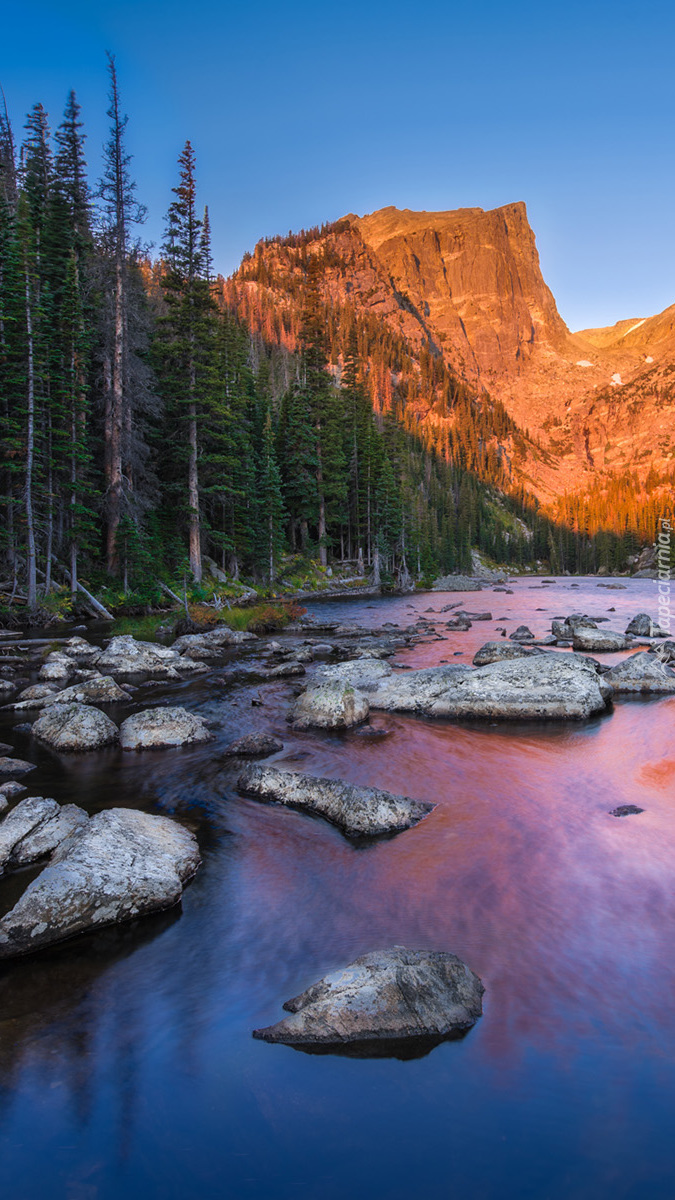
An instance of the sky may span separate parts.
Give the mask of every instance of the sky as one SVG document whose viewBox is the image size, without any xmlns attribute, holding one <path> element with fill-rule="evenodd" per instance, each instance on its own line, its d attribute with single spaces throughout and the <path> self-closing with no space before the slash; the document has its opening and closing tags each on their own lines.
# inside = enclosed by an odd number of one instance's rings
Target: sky
<svg viewBox="0 0 675 1200">
<path fill-rule="evenodd" d="M 656 313 L 675 301 L 674 6 L 669 2 L 501 0 L 341 1 L 276 0 L 116 0 L 108 6 L 88 0 L 3 0 L 0 80 L 18 139 L 30 107 L 40 100 L 58 125 L 68 92 L 73 87 L 83 108 L 91 176 L 97 175 L 108 124 L 106 50 L 115 54 L 138 198 L 149 208 L 142 238 L 158 247 L 177 172 L 176 160 L 187 137 L 196 149 L 200 202 L 210 206 L 215 267 L 227 275 L 259 239 L 391 205 L 429 211 L 526 201 L 546 280 L 570 329 L 578 329 Z"/>
</svg>

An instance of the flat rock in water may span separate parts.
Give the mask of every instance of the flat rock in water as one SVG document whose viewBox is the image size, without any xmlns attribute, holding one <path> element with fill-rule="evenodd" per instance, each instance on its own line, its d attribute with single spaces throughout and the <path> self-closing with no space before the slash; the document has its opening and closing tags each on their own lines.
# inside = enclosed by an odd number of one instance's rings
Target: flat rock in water
<svg viewBox="0 0 675 1200">
<path fill-rule="evenodd" d="M 179 901 L 185 884 L 197 871 L 201 861 L 195 836 L 172 819 L 127 809 L 110 809 L 97 814 L 58 847 L 51 862 L 29 886 L 12 910 L 0 922 L 0 959 L 26 954 L 92 929 L 125 921 L 173 906 Z"/>
<path fill-rule="evenodd" d="M 614 666 L 603 676 L 616 693 L 675 693 L 675 671 L 653 653 L 643 651 L 630 656 Z"/>
<path fill-rule="evenodd" d="M 367 696 L 358 690 L 348 681 L 341 679 L 328 679 L 308 688 L 296 701 L 288 717 L 296 729 L 322 728 L 333 729 L 347 729 L 359 724 L 366 720 L 369 714 L 369 702 Z"/>
<path fill-rule="evenodd" d="M 319 1050 L 377 1056 L 414 1057 L 429 1050 L 444 1040 L 463 1036 L 481 1016 L 484 987 L 479 977 L 456 956 L 445 952 L 421 951 L 395 947 L 365 954 L 344 968 L 334 971 L 282 1006 L 291 1014 L 274 1025 L 254 1031 L 253 1036 L 266 1041 Z"/>
<path fill-rule="evenodd" d="M 466 719 L 517 720 L 584 719 L 605 710 L 612 691 L 592 665 L 578 660 L 566 661 L 565 656 L 550 652 L 515 661 L 497 662 L 477 669 L 461 678 L 427 709 L 430 716 Z"/>
<path fill-rule="evenodd" d="M 310 776 L 283 770 L 273 766 L 251 766 L 237 780 L 240 791 L 259 800 L 280 803 L 322 817 L 342 831 L 346 836 L 358 839 L 396 833 L 410 828 L 417 824 L 432 811 L 435 805 L 374 788 L 357 786 L 338 780 Z"/>
<path fill-rule="evenodd" d="M 2 756 L 0 758 L 0 778 L 5 777 L 22 777 L 35 769 L 36 765 L 20 759 Z"/>
<path fill-rule="evenodd" d="M 414 712 L 427 713 L 433 702 L 459 680 L 472 674 L 472 668 L 467 664 L 449 664 L 392 674 L 370 697 L 370 707 L 389 711 Z"/>
<path fill-rule="evenodd" d="M 584 627 L 577 627 L 573 635 L 572 643 L 575 650 L 594 653 L 601 652 L 614 652 L 630 648 L 632 644 L 630 639 L 621 634 L 607 630 L 595 629 Z"/>
<path fill-rule="evenodd" d="M 610 815 L 620 818 L 632 815 L 638 815 L 645 811 L 638 806 L 631 804 L 626 805 L 622 805 L 610 811 Z"/>
<path fill-rule="evenodd" d="M 16 781 L 7 781 L 0 784 L 0 795 L 5 797 L 8 800 L 17 798 L 28 790 L 26 786 Z"/>
<path fill-rule="evenodd" d="M 142 711 L 131 716 L 121 723 L 119 735 L 122 750 L 136 750 L 165 748 L 203 743 L 212 740 L 213 736 L 203 718 L 181 707 L 162 707 Z"/>
<path fill-rule="evenodd" d="M 33 735 L 40 741 L 56 750 L 71 752 L 82 752 L 100 748 L 118 741 L 118 728 L 108 716 L 90 705 L 72 702 L 52 704 L 45 710 L 32 727 Z"/>
<path fill-rule="evenodd" d="M 6 743 L 0 743 L 0 756 L 12 755 L 13 751 L 13 745 Z"/>
<path fill-rule="evenodd" d="M 272 736 L 261 733 L 253 733 L 239 738 L 228 746 L 223 753 L 223 757 L 265 757 L 283 750 L 285 744 Z"/>
</svg>

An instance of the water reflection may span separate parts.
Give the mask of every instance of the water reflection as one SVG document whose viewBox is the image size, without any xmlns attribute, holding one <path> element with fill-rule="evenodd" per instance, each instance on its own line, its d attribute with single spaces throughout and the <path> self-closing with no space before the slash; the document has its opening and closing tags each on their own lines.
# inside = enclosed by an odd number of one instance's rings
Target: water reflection
<svg viewBox="0 0 675 1200">
<path fill-rule="evenodd" d="M 254 685 L 264 707 L 252 707 L 250 685 L 218 672 L 166 692 L 214 721 L 216 740 L 206 747 L 146 755 L 53 756 L 29 745 L 16 748 L 39 763 L 31 791 L 96 808 L 122 803 L 176 814 L 198 832 L 205 866 L 184 894 L 182 909 L 85 939 L 0 969 L 0 1178 L 9 1197 L 250 1197 L 408 1196 L 421 1190 L 435 1198 L 463 1191 L 473 1196 L 672 1196 L 675 1180 L 669 1147 L 675 1103 L 674 850 L 672 734 L 675 698 L 617 702 L 612 714 L 583 725 L 471 726 L 376 713 L 371 728 L 389 735 L 294 733 L 284 720 L 292 690 L 286 681 Z M 462 956 L 486 982 L 485 1015 L 468 1037 L 410 1061 L 306 1056 L 252 1041 L 251 1030 L 277 1020 L 281 1003 L 329 971 L 367 951 L 393 944 L 449 950 Z M 237 795 L 238 764 L 218 757 L 232 738 L 257 730 L 274 733 L 286 743 L 277 759 L 307 771 L 402 791 L 438 805 L 427 820 L 391 841 L 356 849 L 326 823 Z M 629 592 L 597 593 L 595 580 L 578 589 L 520 582 L 513 596 L 461 597 L 465 609 L 493 607 L 494 621 L 402 653 L 400 660 L 419 665 L 461 652 L 466 662 L 499 623 L 525 623 L 543 633 L 552 614 L 617 607 L 616 628 L 650 602 L 644 583 Z M 321 613 L 403 623 L 444 599 L 426 596 L 361 608 L 326 606 Z M 608 811 L 622 803 L 638 804 L 646 812 L 619 822 Z M 0 886 L 0 906 L 24 883 L 9 877 Z"/>
</svg>

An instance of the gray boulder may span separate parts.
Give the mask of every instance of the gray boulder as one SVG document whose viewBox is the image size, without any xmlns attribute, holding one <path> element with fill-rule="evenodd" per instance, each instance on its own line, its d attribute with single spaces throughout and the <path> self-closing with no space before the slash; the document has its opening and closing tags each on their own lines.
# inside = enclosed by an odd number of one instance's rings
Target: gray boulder
<svg viewBox="0 0 675 1200">
<path fill-rule="evenodd" d="M 449 575 L 438 579 L 434 582 L 432 590 L 446 592 L 472 592 L 481 591 L 482 587 L 480 582 L 463 575 Z"/>
<path fill-rule="evenodd" d="M 434 667 L 395 673 L 387 680 L 369 697 L 371 708 L 395 711 L 427 713 L 435 700 L 442 695 L 460 679 L 472 674 L 472 668 L 467 664 L 448 664 Z"/>
<path fill-rule="evenodd" d="M 321 667 L 316 672 L 314 678 L 317 683 L 336 680 L 350 684 L 361 693 L 369 693 L 375 690 L 381 683 L 392 676 L 394 669 L 386 662 L 378 658 L 364 657 L 334 665 Z"/>
<path fill-rule="evenodd" d="M 57 815 L 60 807 L 55 800 L 38 797 L 32 797 L 21 802 L 0 822 L 0 874 L 14 856 L 17 847 L 37 829 Z"/>
<path fill-rule="evenodd" d="M 342 781 L 315 777 L 282 770 L 273 766 L 251 766 L 239 776 L 238 785 L 240 791 L 259 800 L 278 803 L 322 817 L 342 831 L 346 836 L 358 839 L 396 833 L 416 825 L 436 806 L 375 788 L 357 786 Z"/>
<path fill-rule="evenodd" d="M 640 637 L 651 637 L 666 638 L 669 636 L 668 631 L 663 629 L 646 613 L 639 613 L 630 621 L 625 631 L 627 635 L 634 635 Z"/>
<path fill-rule="evenodd" d="M 119 687 L 111 676 L 97 676 L 72 685 L 60 691 L 50 692 L 45 695 L 27 697 L 21 696 L 18 701 L 7 707 L 15 711 L 44 709 L 54 704 L 70 703 L 74 702 L 95 705 L 129 702 L 130 696 L 128 692 Z M 37 685 L 32 691 L 38 691 Z"/>
<path fill-rule="evenodd" d="M 144 674 L 167 679 L 180 679 L 183 674 L 198 673 L 207 670 L 205 664 L 180 655 L 176 650 L 159 644 L 136 640 L 130 635 L 122 635 L 112 638 L 105 649 L 96 660 L 95 664 L 99 670 L 115 675 L 131 675 Z"/>
<path fill-rule="evenodd" d="M 61 652 L 79 663 L 92 663 L 97 660 L 101 653 L 100 647 L 91 644 L 81 637 L 77 636 L 72 636 L 61 646 Z"/>
<path fill-rule="evenodd" d="M 254 1031 L 253 1036 L 266 1041 L 311 1048 L 358 1053 L 359 1046 L 365 1055 L 407 1054 L 414 1055 L 416 1043 L 422 1053 L 444 1040 L 464 1035 L 482 1015 L 483 983 L 457 956 L 444 952 L 422 951 L 395 947 L 362 955 L 345 968 L 334 971 L 282 1006 L 291 1014 L 274 1025 Z"/>
<path fill-rule="evenodd" d="M 96 814 L 81 830 L 77 830 L 56 849 L 51 862 L 29 886 L 12 910 L 0 922 L 0 958 L 26 954 L 92 929 L 125 921 L 173 906 L 180 900 L 184 886 L 200 867 L 198 844 L 192 833 L 168 818 L 125 809 L 112 809 Z"/>
<path fill-rule="evenodd" d="M 5 777 L 17 777 L 21 778 L 30 772 L 36 769 L 36 765 L 23 760 L 10 757 L 0 756 L 0 778 Z"/>
<path fill-rule="evenodd" d="M 654 645 L 650 648 L 650 652 L 660 659 L 663 662 L 670 664 L 675 663 L 675 640 L 667 640 L 658 645 Z"/>
<path fill-rule="evenodd" d="M 39 679 L 45 682 L 54 682 L 62 684 L 67 683 L 75 669 L 75 664 L 73 660 L 63 653 L 56 651 L 49 654 L 39 672 Z"/>
<path fill-rule="evenodd" d="M 524 646 L 512 641 L 488 641 L 474 655 L 473 662 L 474 666 L 483 666 L 498 661 L 529 657 L 537 653 L 536 649 Z"/>
<path fill-rule="evenodd" d="M 32 731 L 36 739 L 58 751 L 77 752 L 97 749 L 118 742 L 118 728 L 108 716 L 92 706 L 75 702 L 50 704 L 34 724 Z"/>
<path fill-rule="evenodd" d="M 136 750 L 165 748 L 203 743 L 212 740 L 213 736 L 203 718 L 181 707 L 160 707 L 139 712 L 127 718 L 120 726 L 120 743 L 123 750 Z"/>
<path fill-rule="evenodd" d="M 24 784 L 12 780 L 0 784 L 0 797 L 4 797 L 7 801 L 17 798 L 28 790 Z"/>
<path fill-rule="evenodd" d="M 516 630 L 509 635 L 511 640 L 517 642 L 531 642 L 535 640 L 535 637 L 531 630 L 526 625 L 520 625 Z"/>
<path fill-rule="evenodd" d="M 350 728 L 365 721 L 369 714 L 369 702 L 366 695 L 357 690 L 350 682 L 340 679 L 330 679 L 309 687 L 296 701 L 288 717 L 296 729 L 322 728 L 335 729 L 343 729 Z"/>
<path fill-rule="evenodd" d="M 229 648 L 249 642 L 258 640 L 256 634 L 243 631 L 235 631 L 223 626 L 204 633 L 183 635 L 174 642 L 171 649 L 180 655 L 194 659 L 215 659 L 223 657 Z"/>
<path fill-rule="evenodd" d="M 14 846 L 11 857 L 11 865 L 21 866 L 40 861 L 50 855 L 67 838 L 76 832 L 82 830 L 90 818 L 83 809 L 71 804 L 60 806 L 56 804 L 56 811 L 45 815 L 45 818 Z M 23 805 L 19 805 L 11 814 L 13 816 Z M 55 801 L 45 801 L 45 804 L 55 804 Z M 23 804 L 28 804 L 32 801 L 24 801 Z"/>
<path fill-rule="evenodd" d="M 426 710 L 430 716 L 461 719 L 520 720 L 584 719 L 604 710 L 613 692 L 590 664 L 550 652 L 512 661 L 496 662 L 457 678 L 444 694 L 440 695 Z"/>
<path fill-rule="evenodd" d="M 615 692 L 662 693 L 675 693 L 675 671 L 651 652 L 639 652 L 625 659 L 613 667 L 603 677 L 612 687 Z"/>
<path fill-rule="evenodd" d="M 585 629 L 592 630 L 597 629 L 597 624 L 595 620 L 583 614 L 574 613 L 564 618 L 554 618 L 552 622 L 552 634 L 557 639 L 565 641 L 573 639 L 576 629 Z"/>
<path fill-rule="evenodd" d="M 630 648 L 631 640 L 623 635 L 609 630 L 593 629 L 585 627 L 577 627 L 572 638 L 572 642 L 574 650 L 593 653 L 604 652 L 615 652 Z"/>
</svg>

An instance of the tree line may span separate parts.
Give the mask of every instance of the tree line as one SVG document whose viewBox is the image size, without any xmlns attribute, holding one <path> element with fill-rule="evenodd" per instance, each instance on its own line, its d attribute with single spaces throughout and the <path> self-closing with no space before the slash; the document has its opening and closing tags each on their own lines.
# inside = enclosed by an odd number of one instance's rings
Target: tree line
<svg viewBox="0 0 675 1200">
<path fill-rule="evenodd" d="M 285 346 L 282 331 L 232 297 L 237 292 L 213 272 L 208 209 L 198 208 L 195 155 L 189 141 L 179 155 L 176 185 L 167 208 L 164 241 L 153 259 L 139 240 L 145 213 L 136 193 L 114 58 L 109 57 L 109 132 L 97 183 L 90 183 L 80 109 L 74 92 L 54 133 L 41 103 L 29 112 L 19 146 L 6 111 L 0 114 L 0 402 L 2 406 L 0 588 L 5 605 L 22 601 L 33 612 L 64 587 L 93 601 L 93 593 L 151 601 L 181 576 L 197 591 L 213 569 L 273 587 L 290 557 L 316 558 L 323 569 L 337 559 L 383 583 L 399 584 L 470 566 L 474 545 L 499 561 L 521 565 L 548 557 L 560 531 L 526 499 L 504 496 L 509 467 L 501 443 L 515 432 L 503 408 L 480 406 L 430 352 L 422 356 L 419 375 L 404 342 L 348 308 L 327 305 L 321 284 L 322 263 L 307 250 L 312 234 L 288 239 L 302 259 L 301 281 L 292 297 L 293 346 Z M 431 387 L 442 411 L 452 408 L 456 419 L 441 435 L 419 430 L 413 416 L 420 389 Z M 575 552 L 593 536 L 565 531 Z M 269 270 L 257 255 L 256 272 Z"/>
</svg>

